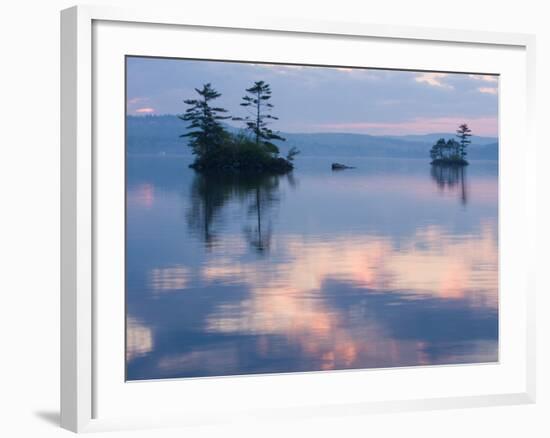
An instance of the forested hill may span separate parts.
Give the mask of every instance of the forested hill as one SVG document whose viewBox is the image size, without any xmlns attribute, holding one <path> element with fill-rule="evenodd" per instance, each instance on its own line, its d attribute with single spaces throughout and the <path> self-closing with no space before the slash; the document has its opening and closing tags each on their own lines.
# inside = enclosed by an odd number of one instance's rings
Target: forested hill
<svg viewBox="0 0 550 438">
<path fill-rule="evenodd" d="M 422 135 L 390 136 L 375 136 L 363 134 L 333 133 L 285 133 L 280 134 L 286 138 L 286 142 L 275 142 L 280 148 L 283 156 L 290 147 L 295 146 L 301 151 L 301 156 L 362 156 L 408 158 L 427 158 L 430 149 L 434 142 L 441 137 L 448 138 L 453 138 L 455 133 L 438 133 Z M 160 154 L 165 153 L 190 154 L 190 149 L 186 146 L 187 139 L 178 137 L 186 131 L 186 124 L 175 116 L 168 115 L 164 116 L 127 116 L 127 152 L 131 154 Z M 472 143 L 468 149 L 468 159 L 485 159 L 494 160 L 498 159 L 498 139 L 491 137 L 484 137 L 472 136 Z M 228 130 L 237 130 L 228 126 Z"/>
</svg>

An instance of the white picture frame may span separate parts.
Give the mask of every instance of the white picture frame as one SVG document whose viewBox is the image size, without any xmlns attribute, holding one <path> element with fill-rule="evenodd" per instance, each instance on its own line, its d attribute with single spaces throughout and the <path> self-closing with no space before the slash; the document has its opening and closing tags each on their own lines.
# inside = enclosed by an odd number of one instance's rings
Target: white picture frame
<svg viewBox="0 0 550 438">
<path fill-rule="evenodd" d="M 197 424 L 250 418 L 292 418 L 315 415 L 363 414 L 371 412 L 531 403 L 535 400 L 535 295 L 533 275 L 535 235 L 534 213 L 535 208 L 534 73 L 535 39 L 530 35 L 388 26 L 359 23 L 319 22 L 246 17 L 228 22 L 222 17 L 193 16 L 177 11 L 135 10 L 79 5 L 61 12 L 61 398 L 61 426 L 74 432 Z M 526 80 L 514 90 L 502 80 L 503 106 L 514 101 L 516 126 L 501 126 L 506 132 L 501 148 L 505 158 L 500 166 L 502 208 L 499 213 L 506 221 L 501 231 L 509 243 L 501 247 L 501 268 L 515 262 L 514 274 L 504 273 L 500 283 L 517 291 L 504 296 L 500 309 L 503 315 L 501 332 L 511 333 L 511 320 L 519 321 L 514 336 L 502 337 L 501 347 L 510 351 L 495 368 L 485 365 L 467 368 L 424 367 L 414 372 L 414 379 L 457 379 L 457 388 L 472 376 L 489 383 L 476 392 L 466 389 L 447 392 L 444 388 L 419 397 L 420 392 L 396 390 L 370 397 L 354 395 L 336 389 L 359 381 L 391 379 L 403 383 L 412 378 L 411 370 L 389 370 L 345 371 L 328 374 L 311 373 L 290 375 L 280 379 L 273 376 L 191 379 L 185 390 L 215 394 L 218 389 L 242 393 L 231 409 L 222 396 L 219 403 L 196 403 L 196 407 L 176 403 L 171 410 L 162 404 L 144 406 L 140 414 L 134 405 L 123 409 L 124 400 L 150 399 L 166 391 L 168 404 L 180 392 L 182 383 L 174 381 L 124 384 L 116 374 L 106 375 L 120 364 L 109 356 L 120 344 L 107 345 L 103 332 L 109 323 L 115 337 L 123 332 L 124 314 L 107 309 L 105 300 L 98 300 L 98 292 L 109 275 L 101 268 L 105 252 L 101 235 L 118 232 L 116 227 L 105 231 L 99 206 L 103 202 L 118 202 L 116 196 L 108 200 L 103 187 L 124 173 L 119 160 L 96 154 L 97 140 L 112 134 L 120 144 L 120 125 L 105 126 L 102 115 L 106 104 L 98 91 L 101 86 L 120 96 L 120 74 L 112 84 L 101 85 L 104 61 L 127 52 L 124 32 L 132 32 L 134 44 L 139 44 L 140 29 L 146 26 L 151 34 L 176 32 L 180 29 L 201 34 L 235 32 L 241 37 L 268 35 L 271 39 L 334 38 L 341 44 L 351 41 L 422 47 L 426 53 L 452 45 L 465 52 L 483 50 L 493 54 L 495 68 L 483 71 Z M 426 70 L 477 71 L 475 64 L 492 61 L 477 56 L 460 67 L 460 61 L 451 62 L 443 57 L 424 64 Z M 295 404 L 285 400 L 285 389 L 298 386 L 312 390 L 311 398 L 299 397 Z M 259 385 L 263 391 L 275 391 L 270 402 L 250 401 Z M 162 40 L 148 37 L 148 54 L 160 49 Z M 519 227 L 524 230 L 520 239 L 514 239 L 509 231 Z M 508 146 L 513 140 L 522 140 L 520 151 Z M 511 120 L 506 107 L 501 107 L 501 120 Z M 117 378 L 124 392 L 109 383 Z M 111 110 L 124 114 L 123 104 Z M 112 47 L 105 49 L 106 37 Z M 113 399 L 112 407 L 104 400 Z M 396 66 L 403 68 L 406 59 Z"/>
</svg>

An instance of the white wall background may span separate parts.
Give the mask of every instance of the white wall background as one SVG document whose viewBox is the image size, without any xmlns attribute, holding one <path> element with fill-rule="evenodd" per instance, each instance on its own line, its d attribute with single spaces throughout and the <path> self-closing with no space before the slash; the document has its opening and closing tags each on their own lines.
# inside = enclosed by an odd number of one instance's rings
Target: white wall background
<svg viewBox="0 0 550 438">
<path fill-rule="evenodd" d="M 58 428 L 59 300 L 59 10 L 73 5 L 73 1 L 57 0 L 10 1 L 2 3 L 0 49 L 2 54 L 0 72 L 0 435 L 8 437 L 57 437 L 71 434 Z M 542 140 L 547 126 L 550 72 L 550 13 L 545 10 L 546 2 L 534 0 L 507 2 L 491 0 L 403 0 L 367 1 L 339 0 L 335 2 L 284 0 L 271 1 L 245 0 L 186 2 L 182 0 L 94 1 L 98 4 L 191 8 L 208 13 L 214 9 L 228 17 L 243 14 L 334 20 L 535 33 L 538 39 L 537 68 L 538 91 L 537 124 L 539 134 L 538 171 L 539 182 L 538 311 L 538 380 L 539 396 L 537 405 L 320 419 L 272 424 L 268 427 L 249 424 L 189 429 L 111 433 L 105 436 L 119 437 L 128 436 L 160 437 L 179 436 L 237 437 L 366 436 L 415 437 L 550 436 L 550 385 L 548 377 L 550 351 L 548 314 L 550 292 L 548 279 L 544 277 L 550 263 L 546 248 L 550 246 L 548 195 L 550 176 L 545 163 L 550 162 L 549 145 Z"/>
</svg>

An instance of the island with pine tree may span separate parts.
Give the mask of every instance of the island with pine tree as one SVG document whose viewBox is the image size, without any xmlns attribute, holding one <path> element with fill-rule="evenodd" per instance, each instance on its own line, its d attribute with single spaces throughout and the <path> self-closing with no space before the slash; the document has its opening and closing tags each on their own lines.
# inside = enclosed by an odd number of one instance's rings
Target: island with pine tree
<svg viewBox="0 0 550 438">
<path fill-rule="evenodd" d="M 189 107 L 183 115 L 177 116 L 188 124 L 188 132 L 179 137 L 189 137 L 189 144 L 196 159 L 189 167 L 202 172 L 255 172 L 283 174 L 293 170 L 293 159 L 299 152 L 296 148 L 292 147 L 284 158 L 279 156 L 279 149 L 271 140 L 286 140 L 269 128 L 270 121 L 279 119 L 270 113 L 273 107 L 269 101 L 271 97 L 270 85 L 262 81 L 257 81 L 248 89 L 240 104 L 247 113 L 244 117 L 234 117 L 227 114 L 227 110 L 213 105 L 213 101 L 222 95 L 208 83 L 203 85 L 202 89 L 194 89 L 199 96 L 195 99 L 189 99 L 184 101 Z M 223 120 L 244 121 L 244 128 L 237 134 L 229 132 L 224 126 Z"/>
<path fill-rule="evenodd" d="M 472 137 L 471 130 L 466 123 L 460 125 L 456 132 L 458 140 L 452 139 L 445 140 L 444 138 L 440 138 L 432 147 L 430 151 L 431 163 L 432 165 L 455 166 L 464 166 L 469 164 L 466 158 L 468 145 L 472 142 L 469 137 Z"/>
</svg>

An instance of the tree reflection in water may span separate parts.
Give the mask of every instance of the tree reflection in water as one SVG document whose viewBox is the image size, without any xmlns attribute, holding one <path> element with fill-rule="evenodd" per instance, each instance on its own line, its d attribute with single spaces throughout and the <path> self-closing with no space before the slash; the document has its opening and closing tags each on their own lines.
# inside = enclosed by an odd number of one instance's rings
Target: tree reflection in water
<svg viewBox="0 0 550 438">
<path fill-rule="evenodd" d="M 244 230 L 248 243 L 259 253 L 264 253 L 269 249 L 271 238 L 271 220 L 272 208 L 279 199 L 279 184 L 281 176 L 268 174 L 241 174 L 203 173 L 196 174 L 191 186 L 191 203 L 187 217 L 189 226 L 204 242 L 207 249 L 212 249 L 220 240 L 222 233 L 217 233 L 216 229 L 224 226 L 223 210 L 227 204 L 237 203 L 247 209 L 248 216 L 251 220 L 244 224 Z"/>
<path fill-rule="evenodd" d="M 460 194 L 461 204 L 467 204 L 468 198 L 466 168 L 463 166 L 435 165 L 431 165 L 431 171 L 430 171 L 432 178 L 436 183 L 440 191 L 443 192 L 447 191 Z"/>
</svg>

